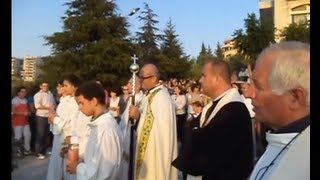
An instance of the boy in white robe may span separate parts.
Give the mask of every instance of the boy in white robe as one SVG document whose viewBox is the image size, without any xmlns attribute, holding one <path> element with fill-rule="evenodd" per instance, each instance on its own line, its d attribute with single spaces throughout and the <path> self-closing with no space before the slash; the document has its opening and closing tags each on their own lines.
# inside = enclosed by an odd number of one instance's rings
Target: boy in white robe
<svg viewBox="0 0 320 180">
<path fill-rule="evenodd" d="M 78 180 L 88 180 L 117 179 L 119 175 L 118 173 L 121 160 L 122 146 L 122 137 L 121 132 L 117 123 L 110 113 L 106 111 L 105 102 L 105 94 L 102 86 L 92 81 L 93 82 L 86 82 L 78 88 L 75 95 L 80 109 L 86 116 L 94 116 L 89 124 L 90 130 L 89 137 L 85 151 L 83 155 L 83 159 L 81 159 L 77 162 L 73 161 L 67 161 L 67 171 L 72 174 L 76 174 Z"/>
</svg>

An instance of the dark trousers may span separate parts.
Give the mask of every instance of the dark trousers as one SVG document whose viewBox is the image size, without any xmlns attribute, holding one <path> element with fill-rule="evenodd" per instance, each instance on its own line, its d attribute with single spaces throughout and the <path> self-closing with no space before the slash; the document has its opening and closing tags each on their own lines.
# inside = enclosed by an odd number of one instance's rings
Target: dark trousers
<svg viewBox="0 0 320 180">
<path fill-rule="evenodd" d="M 186 114 L 182 114 L 180 115 L 176 115 L 177 125 L 176 124 L 177 128 L 177 133 L 178 139 L 181 143 L 183 140 L 183 130 L 186 120 Z"/>
<path fill-rule="evenodd" d="M 35 113 L 31 113 L 31 115 L 29 117 L 29 121 L 31 136 L 30 145 L 32 153 L 33 152 L 35 151 L 35 147 L 36 131 Z"/>
<path fill-rule="evenodd" d="M 36 128 L 35 149 L 35 153 L 38 154 L 38 153 L 45 154 L 46 152 L 46 143 L 48 136 L 49 132 L 49 128 L 48 119 L 49 118 L 45 117 L 36 116 L 35 120 L 36 122 Z"/>
</svg>

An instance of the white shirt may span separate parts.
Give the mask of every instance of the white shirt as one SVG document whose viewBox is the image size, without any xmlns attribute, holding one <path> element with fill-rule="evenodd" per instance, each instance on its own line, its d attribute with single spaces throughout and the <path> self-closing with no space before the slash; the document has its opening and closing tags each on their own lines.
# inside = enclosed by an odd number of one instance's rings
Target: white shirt
<svg viewBox="0 0 320 180">
<path fill-rule="evenodd" d="M 253 107 L 251 98 L 245 98 L 242 94 L 241 97 L 249 112 L 251 118 L 254 118 L 255 116 L 255 112 L 253 111 Z"/>
<path fill-rule="evenodd" d="M 177 115 L 186 114 L 186 109 L 187 99 L 185 95 L 175 95 L 175 94 L 170 97 L 173 99 L 176 111 L 176 113 Z"/>
<path fill-rule="evenodd" d="M 36 116 L 44 117 L 48 117 L 49 113 L 49 110 L 38 109 L 41 105 L 51 107 L 49 106 L 56 105 L 54 98 L 51 92 L 50 91 L 46 92 L 43 92 L 41 89 L 39 92 L 34 95 L 34 104 L 36 109 Z"/>
<path fill-rule="evenodd" d="M 118 178 L 118 174 L 120 165 L 122 149 L 122 136 L 118 125 L 112 115 L 108 112 L 100 116 L 94 120 L 89 123 L 90 128 L 90 132 L 88 141 L 86 149 L 84 153 L 84 162 L 78 164 L 77 169 L 77 180 L 102 180 L 109 179 L 113 180 Z"/>
<path fill-rule="evenodd" d="M 110 104 L 109 106 L 112 107 L 119 107 L 120 97 L 117 96 L 115 99 L 111 98 L 109 98 Z M 119 115 L 119 111 L 109 110 L 109 111 L 113 116 L 114 117 L 118 117 Z"/>
<path fill-rule="evenodd" d="M 310 179 L 310 128 L 308 128 L 300 134 L 289 144 L 288 144 L 298 133 L 275 134 L 267 132 L 266 134 L 266 138 L 268 142 L 268 145 L 265 152 L 261 157 L 257 163 L 250 177 L 250 180 L 258 179 L 267 180 L 301 180 Z M 269 164 L 274 160 L 273 166 Z M 279 153 L 283 148 L 283 150 L 279 155 Z M 265 167 L 269 167 L 268 169 Z"/>
</svg>

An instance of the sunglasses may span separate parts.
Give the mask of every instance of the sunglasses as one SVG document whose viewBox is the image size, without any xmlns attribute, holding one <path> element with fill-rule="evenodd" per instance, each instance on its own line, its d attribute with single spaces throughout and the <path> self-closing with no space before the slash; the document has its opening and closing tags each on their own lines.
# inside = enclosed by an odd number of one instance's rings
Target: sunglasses
<svg viewBox="0 0 320 180">
<path fill-rule="evenodd" d="M 147 77 L 139 76 L 139 78 L 144 79 L 142 80 L 148 79 L 154 76 L 155 75 L 150 75 L 152 76 L 145 76 Z"/>
</svg>

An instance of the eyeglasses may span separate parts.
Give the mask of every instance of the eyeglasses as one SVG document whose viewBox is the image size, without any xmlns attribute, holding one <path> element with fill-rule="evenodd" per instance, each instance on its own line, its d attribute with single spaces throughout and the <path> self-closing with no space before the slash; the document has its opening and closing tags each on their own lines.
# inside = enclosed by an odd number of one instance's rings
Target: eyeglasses
<svg viewBox="0 0 320 180">
<path fill-rule="evenodd" d="M 139 78 L 141 78 L 143 80 L 148 79 L 154 76 L 155 75 L 150 75 L 152 76 L 145 76 L 147 77 L 139 76 Z"/>
</svg>

